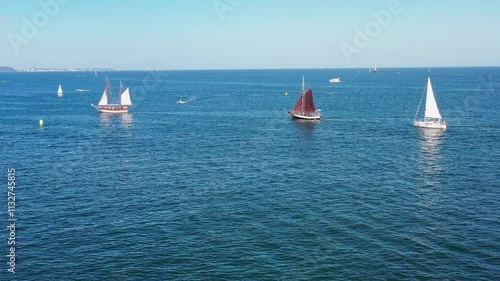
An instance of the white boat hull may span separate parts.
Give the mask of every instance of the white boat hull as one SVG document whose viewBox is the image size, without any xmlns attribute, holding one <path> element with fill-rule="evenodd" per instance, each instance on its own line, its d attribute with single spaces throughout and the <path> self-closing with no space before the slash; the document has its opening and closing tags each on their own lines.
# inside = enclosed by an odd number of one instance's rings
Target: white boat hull
<svg viewBox="0 0 500 281">
<path fill-rule="evenodd" d="M 101 113 L 127 113 L 128 111 L 128 109 L 111 110 L 105 109 L 99 109 L 97 110 Z"/>
<path fill-rule="evenodd" d="M 417 127 L 421 128 L 438 129 L 446 129 L 447 127 L 447 123 L 442 121 L 419 121 L 415 120 L 414 122 L 414 126 Z"/>
<path fill-rule="evenodd" d="M 96 106 L 92 104 L 92 106 L 96 108 L 100 113 L 127 113 L 129 108 L 126 106 L 117 105 L 101 106 L 98 105 Z"/>
<path fill-rule="evenodd" d="M 301 113 L 289 113 L 292 117 L 293 119 L 310 120 L 319 120 L 321 119 L 321 115 L 316 113 L 317 114 L 311 114 L 305 115 Z"/>
</svg>

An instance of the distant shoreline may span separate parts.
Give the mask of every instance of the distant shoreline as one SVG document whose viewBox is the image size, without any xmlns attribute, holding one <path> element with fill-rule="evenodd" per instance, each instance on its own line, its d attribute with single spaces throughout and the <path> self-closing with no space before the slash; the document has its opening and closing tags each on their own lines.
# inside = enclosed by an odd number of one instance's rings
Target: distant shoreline
<svg viewBox="0 0 500 281">
<path fill-rule="evenodd" d="M 66 68 L 62 69 L 42 68 L 18 69 L 11 67 L 6 67 L 0 66 L 0 72 L 15 72 L 22 73 L 53 72 L 154 72 L 177 71 L 260 71 L 264 70 L 268 71 L 273 70 L 279 71 L 290 70 L 326 70 L 330 69 L 335 70 L 347 70 L 345 69 L 360 70 L 368 69 L 371 67 L 352 67 L 312 68 L 245 68 L 237 69 L 239 68 L 203 69 L 160 69 L 156 70 L 136 69 L 102 69 L 103 68 L 95 69 L 88 69 Z M 435 69 L 458 68 L 498 68 L 499 66 L 440 66 L 428 67 L 420 66 L 416 67 L 410 66 L 403 66 L 399 67 L 393 66 L 377 66 L 378 70 L 389 69 Z"/>
<path fill-rule="evenodd" d="M 12 68 L 13 67 L 0 66 L 0 72 L 17 72 L 16 69 Z"/>
</svg>

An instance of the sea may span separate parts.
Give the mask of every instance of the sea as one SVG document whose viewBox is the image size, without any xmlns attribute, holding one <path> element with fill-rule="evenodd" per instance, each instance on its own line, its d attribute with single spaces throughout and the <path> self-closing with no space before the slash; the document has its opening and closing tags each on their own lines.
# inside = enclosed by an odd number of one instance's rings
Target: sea
<svg viewBox="0 0 500 281">
<path fill-rule="evenodd" d="M 0 280 L 473 280 L 500 280 L 500 67 L 471 68 L 379 68 L 375 74 L 363 69 L 312 69 L 147 71 L 0 73 L 0 160 L 2 189 L 0 193 Z M 424 92 L 430 75 L 439 110 L 449 127 L 445 131 L 414 128 L 413 121 Z M 107 76 L 115 98 L 121 83 L 130 90 L 133 105 L 128 114 L 100 114 L 90 105 L 99 103 Z M 303 75 L 306 88 L 312 88 L 316 106 L 323 114 L 320 122 L 293 121 L 287 113 L 294 107 L 301 93 Z M 329 83 L 333 77 L 341 77 L 341 83 Z M 422 119 L 425 97 L 417 116 Z M 65 96 L 56 96 L 59 83 Z M 178 105 L 179 97 L 188 102 Z"/>
</svg>

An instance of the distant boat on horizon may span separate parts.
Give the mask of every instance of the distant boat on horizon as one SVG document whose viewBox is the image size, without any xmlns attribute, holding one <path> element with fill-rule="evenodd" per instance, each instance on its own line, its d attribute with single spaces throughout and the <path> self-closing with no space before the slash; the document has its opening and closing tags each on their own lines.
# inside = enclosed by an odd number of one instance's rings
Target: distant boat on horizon
<svg viewBox="0 0 500 281">
<path fill-rule="evenodd" d="M 321 120 L 321 115 L 320 110 L 317 110 L 313 99 L 313 93 L 312 89 L 305 91 L 305 87 L 304 76 L 302 78 L 302 91 L 298 101 L 293 110 L 288 112 L 292 117 L 294 119 L 311 120 Z"/>
<path fill-rule="evenodd" d="M 338 78 L 333 78 L 328 81 L 332 83 L 337 83 L 341 82 L 341 81 L 340 77 L 336 77 Z"/>
<path fill-rule="evenodd" d="M 130 92 L 128 87 L 122 93 L 122 89 L 123 85 L 120 81 L 120 102 L 115 104 L 110 104 L 109 101 L 111 94 L 109 82 L 106 75 L 106 83 L 104 91 L 102 96 L 98 105 L 90 104 L 94 107 L 101 113 L 128 113 L 129 108 L 132 104 L 130 96 Z"/>
<path fill-rule="evenodd" d="M 63 95 L 63 93 L 61 84 L 60 83 L 58 88 L 57 95 L 60 97 L 64 96 Z"/>
<path fill-rule="evenodd" d="M 376 65 L 375 67 L 371 68 L 369 68 L 369 72 L 372 73 L 376 73 L 377 71 Z"/>
<path fill-rule="evenodd" d="M 439 111 L 432 87 L 430 77 L 428 77 L 427 85 L 426 90 L 426 102 L 424 114 L 424 120 L 417 120 L 417 116 L 423 99 L 423 94 L 421 99 L 415 115 L 414 122 L 414 127 L 437 129 L 447 129 L 447 123 L 441 119 L 442 117 Z"/>
</svg>

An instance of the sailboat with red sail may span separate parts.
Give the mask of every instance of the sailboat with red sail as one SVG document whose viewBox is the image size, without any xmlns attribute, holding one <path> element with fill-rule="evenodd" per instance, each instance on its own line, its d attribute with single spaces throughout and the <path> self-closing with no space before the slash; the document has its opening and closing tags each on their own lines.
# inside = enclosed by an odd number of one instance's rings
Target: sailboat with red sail
<svg viewBox="0 0 500 281">
<path fill-rule="evenodd" d="M 120 99 L 119 103 L 111 104 L 109 103 L 111 92 L 111 88 L 107 76 L 106 77 L 106 85 L 102 96 L 98 105 L 90 104 L 94 107 L 101 113 L 127 113 L 130 106 L 132 105 L 129 88 L 122 92 L 122 84 L 120 81 Z"/>
<path fill-rule="evenodd" d="M 300 97 L 298 101 L 293 110 L 288 112 L 292 117 L 293 119 L 312 120 L 321 120 L 321 113 L 319 109 L 317 111 L 313 98 L 313 93 L 312 89 L 305 91 L 304 76 L 302 82 L 302 92 Z"/>
</svg>

